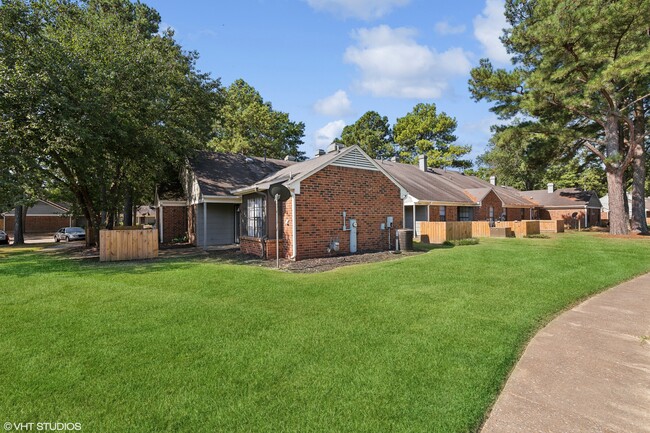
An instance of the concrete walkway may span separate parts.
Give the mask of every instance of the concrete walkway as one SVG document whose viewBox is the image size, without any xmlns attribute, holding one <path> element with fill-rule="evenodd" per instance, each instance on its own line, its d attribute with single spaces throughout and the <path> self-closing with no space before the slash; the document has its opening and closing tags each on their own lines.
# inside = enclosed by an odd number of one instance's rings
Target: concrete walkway
<svg viewBox="0 0 650 433">
<path fill-rule="evenodd" d="M 650 273 L 611 289 L 562 314 L 543 329 L 532 339 L 514 370 L 482 430 L 483 433 L 532 432 L 650 432 Z"/>
</svg>

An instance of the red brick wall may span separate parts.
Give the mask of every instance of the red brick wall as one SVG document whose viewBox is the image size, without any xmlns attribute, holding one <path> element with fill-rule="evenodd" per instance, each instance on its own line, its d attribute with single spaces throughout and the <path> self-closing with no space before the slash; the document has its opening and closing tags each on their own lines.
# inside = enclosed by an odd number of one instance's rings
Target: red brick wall
<svg viewBox="0 0 650 433">
<path fill-rule="evenodd" d="M 59 229 L 63 227 L 68 227 L 70 224 L 70 219 L 66 216 L 32 216 L 28 215 L 25 221 L 25 225 L 24 230 L 26 234 L 43 233 L 49 233 L 53 234 Z M 6 227 L 5 231 L 13 238 L 14 225 L 15 221 L 13 216 L 6 216 L 5 219 L 6 223 Z M 73 218 L 71 223 L 75 224 L 75 219 Z"/>
<path fill-rule="evenodd" d="M 522 214 L 522 209 L 520 208 L 507 208 L 506 211 L 506 220 L 509 221 L 525 220 L 530 219 L 530 210 L 528 209 L 523 209 L 523 217 Z"/>
<path fill-rule="evenodd" d="M 577 228 L 578 225 L 577 220 L 581 220 L 580 221 L 581 226 L 584 226 L 585 209 L 540 209 L 540 219 L 547 220 L 565 220 L 565 227 L 570 228 Z M 575 213 L 577 213 L 576 220 L 571 216 Z"/>
<path fill-rule="evenodd" d="M 271 259 L 276 259 L 276 243 L 275 239 L 269 239 L 265 241 L 265 257 L 270 260 Z M 279 244 L 280 258 L 287 257 L 286 250 L 284 247 L 284 240 L 280 238 Z"/>
<path fill-rule="evenodd" d="M 493 219 L 498 220 L 502 213 L 503 209 L 501 200 L 494 191 L 490 191 L 486 196 L 481 202 L 481 206 L 479 208 L 475 208 L 474 213 L 474 221 L 485 221 L 489 220 L 489 209 L 491 205 L 494 208 Z"/>
<path fill-rule="evenodd" d="M 458 221 L 458 207 L 456 206 L 446 206 L 446 221 Z"/>
<path fill-rule="evenodd" d="M 357 220 L 357 248 L 359 252 L 366 250 L 384 250 L 388 248 L 388 230 L 380 230 L 381 223 L 386 223 L 386 216 L 393 216 L 395 229 L 403 226 L 402 218 L 403 206 L 398 187 L 380 172 L 333 166 L 328 166 L 301 182 L 301 192 L 296 198 L 297 212 L 297 259 L 302 259 L 328 256 L 327 248 L 331 240 L 338 240 L 340 244 L 339 254 L 349 253 L 350 231 L 342 231 L 343 223 L 342 212 L 346 211 L 346 223 L 352 218 Z M 291 225 L 284 225 L 286 242 L 291 243 Z M 290 200 L 286 207 L 290 217 L 291 205 Z M 394 229 L 390 239 L 395 237 Z"/>
<path fill-rule="evenodd" d="M 264 257 L 264 249 L 263 240 L 259 238 L 250 237 L 246 236 L 240 236 L 240 248 L 242 253 L 256 256 L 260 257 Z"/>
<path fill-rule="evenodd" d="M 188 206 L 167 206 L 162 208 L 163 210 L 162 220 L 163 228 L 163 243 L 168 243 L 177 238 L 180 238 L 187 235 L 188 231 Z M 160 231 L 160 207 L 157 211 L 158 225 Z"/>
</svg>

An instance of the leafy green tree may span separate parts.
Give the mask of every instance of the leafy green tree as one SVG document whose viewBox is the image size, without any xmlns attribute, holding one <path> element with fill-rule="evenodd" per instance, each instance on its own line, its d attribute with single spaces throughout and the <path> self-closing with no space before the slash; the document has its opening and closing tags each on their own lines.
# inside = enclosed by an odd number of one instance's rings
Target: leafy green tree
<svg viewBox="0 0 650 433">
<path fill-rule="evenodd" d="M 208 146 L 218 151 L 234 153 L 242 153 L 255 156 L 266 156 L 272 158 L 283 158 L 289 154 L 299 159 L 304 158 L 304 154 L 298 150 L 303 141 L 304 131 L 305 126 L 303 122 L 292 122 L 287 113 L 275 111 L 270 102 L 265 102 L 257 90 L 243 80 L 239 78 L 223 91 L 223 105 L 213 125 L 213 137 Z"/>
<path fill-rule="evenodd" d="M 443 112 L 438 113 L 435 104 L 418 103 L 406 116 L 397 119 L 394 129 L 394 139 L 397 144 L 400 158 L 405 161 L 416 162 L 418 155 L 426 154 L 428 158 L 428 165 L 432 167 L 453 167 L 466 168 L 471 167 L 471 160 L 460 159 L 471 151 L 471 147 L 454 144 L 457 138 L 454 134 L 457 124 L 456 120 Z"/>
<path fill-rule="evenodd" d="M 493 134 L 486 152 L 477 158 L 477 163 L 481 166 L 489 167 L 493 175 L 497 176 L 499 182 L 519 189 L 530 190 L 537 188 L 540 184 L 545 171 L 554 159 L 558 158 L 561 148 L 556 136 L 546 134 L 538 129 L 539 125 L 533 122 L 516 122 L 511 125 L 505 126 L 496 126 L 492 128 Z"/>
<path fill-rule="evenodd" d="M 395 154 L 395 149 L 392 140 L 392 133 L 387 116 L 382 116 L 375 111 L 368 111 L 359 118 L 354 124 L 345 126 L 341 134 L 339 142 L 347 146 L 358 145 L 371 157 L 377 159 L 384 159 L 393 157 Z"/>
<path fill-rule="evenodd" d="M 172 32 L 159 33 L 160 17 L 155 10 L 145 5 L 124 0 L 90 0 L 78 3 L 61 0 L 7 0 L 0 7 L 0 110 L 2 118 L 0 141 L 20 144 L 17 155 L 25 166 L 34 167 L 43 172 L 50 183 L 64 187 L 73 194 L 91 229 L 87 241 L 93 243 L 92 235 L 112 222 L 127 194 L 135 198 L 151 196 L 156 180 L 169 168 L 179 169 L 191 149 L 203 147 L 210 136 L 210 122 L 214 117 L 218 103 L 218 82 L 196 71 L 196 53 L 185 53 L 174 40 Z"/>
<path fill-rule="evenodd" d="M 641 140 L 635 120 L 635 105 L 648 99 L 648 78 L 650 74 L 650 37 L 647 30 L 650 17 L 650 0 L 592 0 L 580 2 L 569 0 L 506 0 L 506 18 L 511 27 L 501 38 L 514 60 L 514 70 L 494 69 L 488 59 L 483 59 L 478 67 L 471 71 L 470 90 L 474 99 L 494 102 L 493 110 L 503 118 L 521 115 L 554 125 L 556 130 L 563 128 L 572 131 L 574 139 L 598 157 L 605 168 L 610 200 L 610 232 L 614 234 L 628 233 L 628 226 L 624 203 L 624 174 L 634 159 Z"/>
</svg>

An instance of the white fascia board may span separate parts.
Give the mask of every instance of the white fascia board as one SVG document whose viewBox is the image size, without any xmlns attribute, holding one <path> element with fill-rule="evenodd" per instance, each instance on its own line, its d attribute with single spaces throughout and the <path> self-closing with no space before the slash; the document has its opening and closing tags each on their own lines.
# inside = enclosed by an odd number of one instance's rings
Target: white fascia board
<svg viewBox="0 0 650 433">
<path fill-rule="evenodd" d="M 219 203 L 240 204 L 242 201 L 241 196 L 202 196 L 202 202 L 209 203 Z"/>
<path fill-rule="evenodd" d="M 171 200 L 158 200 L 158 205 L 153 207 L 174 207 L 174 206 L 178 207 L 187 206 L 187 202 L 185 201 Z"/>
<path fill-rule="evenodd" d="M 285 186 L 291 191 L 295 194 L 298 195 L 300 194 L 300 181 L 291 181 L 283 184 Z"/>
</svg>

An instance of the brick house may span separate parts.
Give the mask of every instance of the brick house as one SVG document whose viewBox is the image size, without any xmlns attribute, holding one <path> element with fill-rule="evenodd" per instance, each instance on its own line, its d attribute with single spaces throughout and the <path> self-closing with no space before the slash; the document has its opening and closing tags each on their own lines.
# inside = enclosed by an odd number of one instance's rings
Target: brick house
<svg viewBox="0 0 650 433">
<path fill-rule="evenodd" d="M 53 233 L 63 227 L 69 227 L 75 225 L 83 224 L 83 218 L 79 219 L 70 215 L 70 206 L 62 203 L 56 203 L 46 200 L 38 200 L 35 204 L 27 209 L 26 216 L 24 222 L 24 230 L 26 234 L 38 234 Z M 2 220 L 0 229 L 3 229 L 13 237 L 14 226 L 15 222 L 15 209 L 14 209 L 2 215 Z"/>
<path fill-rule="evenodd" d="M 159 240 L 164 243 L 185 237 L 193 244 L 205 248 L 219 246 L 234 245 L 239 243 L 239 229 L 241 197 L 233 195 L 231 191 L 251 184 L 296 162 L 293 161 L 272 159 L 206 151 L 201 151 L 189 160 L 178 184 L 166 185 L 157 189 L 155 204 Z"/>
<path fill-rule="evenodd" d="M 291 165 L 259 181 L 232 192 L 242 198 L 240 247 L 243 252 L 269 258 L 275 258 L 276 242 L 280 244 L 280 256 L 296 260 L 367 251 L 386 250 L 394 246 L 396 229 L 402 227 L 403 200 L 406 196 L 406 189 L 384 169 L 382 164 L 372 159 L 357 146 L 338 149 L 313 159 Z M 269 189 L 276 185 L 283 185 L 290 193 L 288 200 L 278 202 L 278 209 Z M 275 234 L 275 214 L 280 212 L 278 240 Z"/>
<path fill-rule="evenodd" d="M 497 186 L 493 183 L 455 171 L 429 168 L 425 156 L 420 156 L 418 165 L 406 164 L 390 161 L 380 161 L 381 166 L 403 185 L 408 193 L 404 203 L 403 216 L 406 228 L 415 228 L 415 234 L 418 235 L 417 223 L 421 221 L 493 221 L 498 219 L 511 220 L 530 219 L 536 204 L 509 188 Z"/>
<path fill-rule="evenodd" d="M 602 205 L 596 193 L 575 188 L 554 189 L 554 183 L 549 183 L 546 190 L 540 190 L 524 191 L 519 194 L 533 201 L 538 205 L 539 219 L 546 220 L 565 220 L 565 226 L 573 228 L 582 227 L 587 227 L 600 224 L 601 211 Z"/>
</svg>

